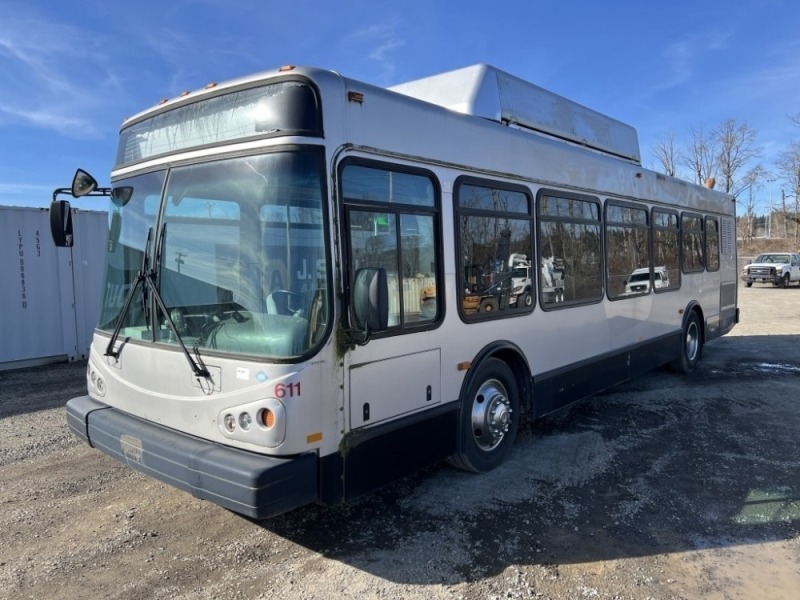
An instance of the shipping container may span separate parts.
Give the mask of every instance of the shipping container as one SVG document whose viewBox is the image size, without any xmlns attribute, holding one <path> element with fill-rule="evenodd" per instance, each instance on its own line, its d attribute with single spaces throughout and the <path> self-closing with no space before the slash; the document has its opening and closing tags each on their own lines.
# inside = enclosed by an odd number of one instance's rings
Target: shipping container
<svg viewBox="0 0 800 600">
<path fill-rule="evenodd" d="M 86 357 L 96 323 L 103 279 L 103 266 L 108 225 L 107 212 L 71 209 L 76 244 L 71 248 L 56 248 L 51 241 L 48 210 L 44 209 L 0 206 L 0 275 L 3 283 L 0 287 L 0 341 L 0 371 L 57 362 L 78 360 Z"/>
</svg>

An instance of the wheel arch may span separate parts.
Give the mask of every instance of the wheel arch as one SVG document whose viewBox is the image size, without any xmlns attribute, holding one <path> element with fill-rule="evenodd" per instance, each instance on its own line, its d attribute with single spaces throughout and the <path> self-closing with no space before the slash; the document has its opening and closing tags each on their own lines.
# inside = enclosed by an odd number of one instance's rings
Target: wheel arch
<svg viewBox="0 0 800 600">
<path fill-rule="evenodd" d="M 527 360 L 521 349 L 515 344 L 506 340 L 499 340 L 487 345 L 478 352 L 471 362 L 470 367 L 460 389 L 459 396 L 460 401 L 464 398 L 472 383 L 481 363 L 490 358 L 496 358 L 506 363 L 512 371 L 520 393 L 519 401 L 524 417 L 530 414 L 533 407 L 531 389 L 532 391 L 531 371 Z"/>
<path fill-rule="evenodd" d="M 703 309 L 697 300 L 692 300 L 687 306 L 684 312 L 681 326 L 681 330 L 685 331 L 690 314 L 696 313 L 700 323 L 700 337 L 701 346 L 700 350 L 702 354 L 702 347 L 706 342 L 706 323 Z"/>
<path fill-rule="evenodd" d="M 705 321 L 702 309 L 697 301 L 692 301 L 687 306 L 684 312 L 681 327 L 681 333 L 678 339 L 679 343 L 677 349 L 677 357 L 668 363 L 668 367 L 675 372 L 684 374 L 688 374 L 694 371 L 697 365 L 702 358 L 703 349 L 706 337 L 705 330 Z M 689 327 L 691 321 L 696 321 L 698 327 L 697 341 L 696 339 L 697 346 L 692 352 L 691 356 L 687 354 L 689 350 L 689 345 L 692 339 L 690 333 Z"/>
</svg>

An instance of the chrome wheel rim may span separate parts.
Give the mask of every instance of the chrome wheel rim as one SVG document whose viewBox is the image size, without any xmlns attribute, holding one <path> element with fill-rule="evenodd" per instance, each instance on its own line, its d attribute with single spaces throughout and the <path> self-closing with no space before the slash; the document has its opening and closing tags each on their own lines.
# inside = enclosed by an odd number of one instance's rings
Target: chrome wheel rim
<svg viewBox="0 0 800 600">
<path fill-rule="evenodd" d="M 687 359 L 691 362 L 695 360 L 699 347 L 699 328 L 695 322 L 691 322 L 688 327 L 686 333 L 685 346 Z"/>
<path fill-rule="evenodd" d="M 491 379 L 484 382 L 480 387 L 474 397 L 472 403 L 471 422 L 474 440 L 478 448 L 484 451 L 490 451 L 499 446 L 508 432 L 511 424 L 511 406 L 505 386 L 499 380 Z"/>
</svg>

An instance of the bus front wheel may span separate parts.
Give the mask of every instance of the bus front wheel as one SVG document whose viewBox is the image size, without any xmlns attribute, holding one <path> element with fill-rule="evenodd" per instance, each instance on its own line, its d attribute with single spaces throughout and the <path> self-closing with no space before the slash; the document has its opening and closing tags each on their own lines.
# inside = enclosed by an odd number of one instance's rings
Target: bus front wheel
<svg viewBox="0 0 800 600">
<path fill-rule="evenodd" d="M 669 364 L 670 368 L 674 371 L 686 374 L 693 372 L 698 364 L 701 355 L 702 341 L 701 325 L 697 312 L 691 311 L 687 318 L 685 323 L 681 340 L 680 357 Z"/>
<path fill-rule="evenodd" d="M 449 459 L 450 463 L 459 468 L 478 473 L 485 473 L 499 466 L 509 454 L 515 438 L 520 416 L 519 388 L 513 373 L 506 363 L 496 358 L 490 358 L 480 364 L 461 402 L 460 419 L 459 426 L 460 430 L 459 451 Z"/>
</svg>

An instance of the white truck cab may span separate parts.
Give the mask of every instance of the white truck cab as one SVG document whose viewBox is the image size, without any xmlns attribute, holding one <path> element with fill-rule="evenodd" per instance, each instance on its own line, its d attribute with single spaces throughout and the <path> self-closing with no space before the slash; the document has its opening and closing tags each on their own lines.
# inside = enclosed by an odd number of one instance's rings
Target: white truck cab
<svg viewBox="0 0 800 600">
<path fill-rule="evenodd" d="M 800 282 L 800 254 L 791 252 L 762 253 L 754 261 L 744 267 L 741 277 L 747 287 L 751 287 L 754 282 L 771 283 L 776 286 L 780 285 L 785 288 L 792 282 Z"/>
<path fill-rule="evenodd" d="M 650 291 L 650 268 L 638 268 L 633 271 L 626 282 L 625 289 L 625 293 L 646 293 Z M 656 266 L 653 270 L 654 289 L 666 288 L 670 285 L 668 272 L 665 266 Z"/>
</svg>

